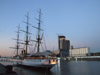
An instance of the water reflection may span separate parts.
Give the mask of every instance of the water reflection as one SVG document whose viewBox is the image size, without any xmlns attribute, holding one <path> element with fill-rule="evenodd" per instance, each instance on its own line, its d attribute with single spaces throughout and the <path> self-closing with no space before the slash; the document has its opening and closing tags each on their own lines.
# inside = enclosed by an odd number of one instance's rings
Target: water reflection
<svg viewBox="0 0 100 75">
<path fill-rule="evenodd" d="M 55 75 L 49 70 L 37 69 L 31 68 L 27 68 L 23 67 L 25 68 L 21 67 L 14 67 L 14 72 L 15 70 L 18 74 L 19 75 Z"/>
<path fill-rule="evenodd" d="M 59 64 L 61 64 L 60 69 L 61 67 L 61 75 L 99 75 L 100 74 L 100 70 L 99 72 L 100 68 L 100 61 L 76 61 L 78 62 L 74 61 L 68 62 L 64 61 L 60 61 L 62 62 Z"/>
<path fill-rule="evenodd" d="M 51 70 L 46 70 L 40 69 L 30 68 L 16 67 L 13 68 L 15 72 L 16 71 L 18 74 L 19 75 L 99 75 L 100 73 L 99 69 L 100 71 L 100 61 L 76 61 L 78 62 L 74 61 L 69 61 L 71 62 L 64 60 L 60 61 L 59 59 L 57 66 L 56 64 Z"/>
</svg>

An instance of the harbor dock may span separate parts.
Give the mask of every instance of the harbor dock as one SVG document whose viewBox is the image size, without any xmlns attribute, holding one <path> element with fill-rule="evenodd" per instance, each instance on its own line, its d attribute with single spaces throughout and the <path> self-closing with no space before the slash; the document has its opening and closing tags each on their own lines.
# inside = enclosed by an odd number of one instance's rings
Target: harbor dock
<svg viewBox="0 0 100 75">
<path fill-rule="evenodd" d="M 10 65 L 4 65 L 0 63 L 0 75 L 17 75 L 17 73 L 12 70 L 12 67 L 14 66 Z"/>
<path fill-rule="evenodd" d="M 77 60 L 81 61 L 80 60 L 93 61 L 100 61 L 100 56 L 87 56 L 83 57 L 57 57 L 57 60 L 60 60 L 58 59 L 62 60 L 75 61 L 79 61 Z"/>
</svg>

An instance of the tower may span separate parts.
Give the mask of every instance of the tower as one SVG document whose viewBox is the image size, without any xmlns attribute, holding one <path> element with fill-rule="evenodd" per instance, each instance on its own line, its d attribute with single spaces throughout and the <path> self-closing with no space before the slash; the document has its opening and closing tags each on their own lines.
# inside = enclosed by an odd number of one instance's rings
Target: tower
<svg viewBox="0 0 100 75">
<path fill-rule="evenodd" d="M 60 56 L 63 57 L 69 56 L 69 50 L 70 44 L 70 40 L 65 39 L 65 36 L 58 36 L 58 43 L 60 52 Z"/>
<path fill-rule="evenodd" d="M 65 36 L 58 36 L 58 45 L 60 51 L 60 39 L 65 38 Z"/>
</svg>

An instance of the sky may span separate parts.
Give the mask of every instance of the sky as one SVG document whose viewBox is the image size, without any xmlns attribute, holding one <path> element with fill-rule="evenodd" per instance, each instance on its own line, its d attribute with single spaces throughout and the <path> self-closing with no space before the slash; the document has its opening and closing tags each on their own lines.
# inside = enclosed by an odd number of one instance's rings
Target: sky
<svg viewBox="0 0 100 75">
<path fill-rule="evenodd" d="M 58 35 L 63 35 L 67 37 L 65 38 L 70 40 L 70 45 L 72 45 L 75 47 L 73 48 L 85 47 L 89 47 L 91 52 L 100 52 L 100 13 L 100 0 L 0 0 L 0 55 L 3 56 L 11 56 L 14 52 L 15 50 L 8 47 L 10 47 L 15 46 L 16 42 L 17 41 L 10 39 L 12 38 L 16 38 L 17 34 L 15 31 L 18 31 L 17 27 L 20 23 L 20 28 L 24 30 L 26 25 L 22 22 L 25 21 L 26 21 L 26 19 L 25 14 L 26 16 L 28 11 L 29 13 L 29 18 L 30 16 L 29 24 L 30 22 L 33 26 L 37 26 L 37 22 L 38 23 L 35 18 L 38 18 L 38 12 L 41 6 L 42 15 L 41 18 L 42 22 L 41 27 L 44 29 L 46 41 L 50 41 L 46 43 L 49 50 L 50 49 L 58 50 Z M 33 34 L 31 38 L 35 35 L 35 29 L 32 29 L 30 25 L 30 32 L 34 33 Z M 21 32 L 20 37 L 24 36 L 23 32 Z M 25 40 L 25 37 L 24 38 Z"/>
</svg>

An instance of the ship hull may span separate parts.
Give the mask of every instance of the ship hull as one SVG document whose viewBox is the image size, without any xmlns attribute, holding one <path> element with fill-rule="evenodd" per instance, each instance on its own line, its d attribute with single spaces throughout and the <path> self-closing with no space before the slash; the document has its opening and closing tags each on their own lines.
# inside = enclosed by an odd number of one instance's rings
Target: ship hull
<svg viewBox="0 0 100 75">
<path fill-rule="evenodd" d="M 50 69 L 57 64 L 50 64 L 48 61 L 48 60 L 35 59 L 25 59 L 20 63 L 18 64 L 19 66 L 28 67 L 41 68 L 46 69 Z"/>
<path fill-rule="evenodd" d="M 50 69 L 55 65 L 36 65 L 38 66 L 33 65 L 29 66 L 31 65 L 18 64 L 17 66 L 29 68 L 42 69 Z"/>
</svg>

